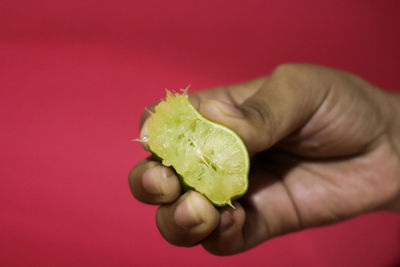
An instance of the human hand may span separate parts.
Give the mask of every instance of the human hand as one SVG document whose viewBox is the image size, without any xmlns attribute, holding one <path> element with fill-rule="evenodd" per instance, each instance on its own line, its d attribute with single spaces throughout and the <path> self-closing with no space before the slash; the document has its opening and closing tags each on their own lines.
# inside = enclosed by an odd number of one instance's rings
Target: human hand
<svg viewBox="0 0 400 267">
<path fill-rule="evenodd" d="M 228 207 L 216 208 L 202 195 L 191 190 L 181 195 L 181 188 L 175 173 L 150 157 L 138 163 L 131 171 L 129 180 L 132 192 L 137 199 L 146 203 L 160 205 L 156 217 L 158 228 L 166 241 L 179 246 L 190 246 L 201 243 L 208 252 L 220 255 L 239 253 L 273 237 L 308 228 L 338 222 L 366 212 L 378 210 L 400 210 L 400 122 L 399 118 L 400 101 L 398 97 L 382 91 L 354 75 L 319 66 L 300 64 L 286 64 L 277 68 L 268 76 L 246 83 L 193 93 L 189 97 L 196 108 L 207 118 L 231 128 L 242 137 L 252 157 L 249 179 L 249 192 L 238 201 L 234 202 L 235 209 Z M 147 135 L 144 122 L 141 135 Z M 149 116 L 145 112 L 142 122 Z"/>
</svg>

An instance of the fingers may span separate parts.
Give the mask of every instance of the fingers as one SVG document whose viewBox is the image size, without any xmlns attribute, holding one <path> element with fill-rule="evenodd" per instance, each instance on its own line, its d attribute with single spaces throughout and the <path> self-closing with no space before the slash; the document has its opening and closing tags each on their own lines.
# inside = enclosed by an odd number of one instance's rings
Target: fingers
<svg viewBox="0 0 400 267">
<path fill-rule="evenodd" d="M 231 103 L 233 105 L 238 105 L 242 104 L 245 100 L 258 91 L 262 86 L 268 78 L 266 75 L 262 77 L 241 83 L 221 87 L 211 88 L 213 89 L 199 91 L 189 94 L 189 98 L 192 104 L 198 109 L 200 102 L 204 100 L 211 99 L 220 100 L 227 103 Z"/>
<path fill-rule="evenodd" d="M 282 183 L 273 182 L 270 187 L 260 183 L 269 183 L 271 179 L 266 179 L 265 174 L 259 173 L 253 173 L 253 183 L 249 190 L 249 195 L 243 199 L 247 204 L 246 214 L 239 202 L 234 202 L 235 209 L 225 207 L 218 210 L 202 195 L 191 190 L 180 197 L 181 190 L 178 179 L 171 170 L 150 159 L 146 159 L 141 162 L 131 171 L 129 179 L 131 189 L 135 197 L 142 202 L 161 205 L 157 212 L 156 221 L 160 232 L 167 241 L 178 246 L 191 246 L 201 242 L 205 249 L 212 253 L 219 255 L 225 255 L 237 253 L 248 249 L 273 236 L 288 232 L 298 228 L 295 210 L 289 196 Z M 256 194 L 251 190 L 257 190 Z"/>
<path fill-rule="evenodd" d="M 189 191 L 178 199 L 178 201 L 168 205 L 162 205 L 158 210 L 156 216 L 156 221 L 160 232 L 165 239 L 172 244 L 179 246 L 192 246 L 203 240 L 205 238 L 215 229 L 219 221 L 219 214 L 215 207 L 202 195 L 194 191 Z"/>
<path fill-rule="evenodd" d="M 189 94 L 189 98 L 192 104 L 197 108 L 202 100 L 209 99 L 217 99 L 222 100 L 229 103 L 241 104 L 250 96 L 256 92 L 265 82 L 267 78 L 266 76 L 244 82 L 227 86 L 214 88 L 207 90 L 200 91 Z M 145 126 L 146 122 L 150 116 L 151 112 L 154 112 L 154 107 L 160 102 L 156 102 L 146 108 L 141 117 L 140 122 L 140 127 L 142 130 Z M 140 135 L 143 136 L 148 133 L 145 131 Z"/>
<path fill-rule="evenodd" d="M 229 207 L 221 208 L 221 216 L 216 208 L 202 195 L 193 191 L 189 191 L 180 197 L 181 189 L 178 179 L 171 169 L 161 165 L 157 162 L 150 159 L 146 159 L 138 163 L 132 170 L 129 176 L 129 182 L 132 193 L 139 200 L 145 203 L 152 204 L 162 204 L 157 212 L 156 221 L 160 232 L 167 241 L 175 245 L 182 246 L 192 246 L 204 240 L 218 227 L 218 231 L 212 235 L 209 244 L 216 243 L 207 248 L 217 254 L 223 254 L 230 253 L 239 249 L 241 245 L 239 240 L 235 241 L 236 243 L 229 247 L 225 247 L 226 252 L 221 249 L 223 243 L 227 240 L 236 240 L 244 221 L 244 209 L 236 202 L 234 203 L 236 210 Z"/>
<path fill-rule="evenodd" d="M 227 255 L 236 253 L 240 252 L 244 249 L 243 228 L 245 220 L 245 212 L 242 206 L 237 202 L 233 203 L 235 210 L 230 207 L 225 207 L 220 210 L 220 218 L 219 223 L 217 227 L 213 233 L 202 242 L 203 247 L 208 251 L 214 254 L 221 255 Z"/>
<path fill-rule="evenodd" d="M 214 88 L 207 90 L 200 91 L 189 94 L 189 99 L 195 108 L 199 109 L 200 104 L 202 101 L 213 100 L 218 100 L 228 104 L 228 105 L 233 106 L 242 104 L 245 100 L 258 91 L 259 88 L 264 84 L 268 77 L 264 76 L 259 78 L 248 81 L 245 82 L 227 86 Z M 146 139 L 148 135 L 147 127 L 147 123 L 150 116 L 158 102 L 147 107 L 143 113 L 140 120 L 140 140 L 142 140 L 141 144 L 145 150 L 148 150 Z"/>
<path fill-rule="evenodd" d="M 219 99 L 207 99 L 200 102 L 199 106 L 199 110 L 203 115 L 212 120 L 230 127 L 242 137 L 248 148 L 249 152 L 258 152 L 267 149 L 305 124 L 313 115 L 324 100 L 330 87 L 330 80 L 328 76 L 323 79 L 315 79 L 320 73 L 326 76 L 326 72 L 316 67 L 304 65 L 283 65 L 275 70 L 268 78 L 258 91 L 249 97 L 241 104 L 237 104 Z"/>
<path fill-rule="evenodd" d="M 229 255 L 245 251 L 273 237 L 303 229 L 300 215 L 298 208 L 294 202 L 289 189 L 275 173 L 283 172 L 280 167 L 270 166 L 260 159 L 256 162 L 251 174 L 251 182 L 248 193 L 240 199 L 244 208 L 238 203 L 234 202 L 235 210 L 224 207 L 221 211 L 219 226 L 202 244 L 205 249 L 213 254 L 222 255 Z"/>
<path fill-rule="evenodd" d="M 132 193 L 138 200 L 150 204 L 156 204 L 169 203 L 177 199 L 181 193 L 181 187 L 178 179 L 175 174 L 170 168 L 163 166 L 159 163 L 149 159 L 145 159 L 137 164 L 130 173 L 129 178 L 129 182 Z"/>
</svg>

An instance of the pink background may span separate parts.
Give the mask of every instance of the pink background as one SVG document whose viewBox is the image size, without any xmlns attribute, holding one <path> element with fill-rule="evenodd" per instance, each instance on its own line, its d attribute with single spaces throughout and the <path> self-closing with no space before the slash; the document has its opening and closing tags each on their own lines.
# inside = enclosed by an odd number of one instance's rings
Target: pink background
<svg viewBox="0 0 400 267">
<path fill-rule="evenodd" d="M 138 160 L 147 155 L 132 139 L 138 136 L 138 119 L 145 106 L 164 96 L 164 88 L 177 89 L 192 84 L 192 90 L 242 81 L 268 73 L 278 64 L 290 61 L 302 61 L 327 65 L 353 72 L 386 89 L 400 90 L 400 1 L 321 1 L 317 0 L 232 1 L 147 1 L 41 0 L 35 1 L 1 0 L 0 8 L 0 266 L 44 265 L 61 266 L 342 266 L 394 266 L 400 263 L 400 215 L 382 213 L 366 215 L 341 224 L 307 231 L 274 239 L 246 253 L 229 257 L 219 257 L 208 254 L 201 248 L 176 248 L 162 240 L 154 224 L 155 208 L 140 203 L 131 196 L 127 180 L 128 171 Z"/>
</svg>

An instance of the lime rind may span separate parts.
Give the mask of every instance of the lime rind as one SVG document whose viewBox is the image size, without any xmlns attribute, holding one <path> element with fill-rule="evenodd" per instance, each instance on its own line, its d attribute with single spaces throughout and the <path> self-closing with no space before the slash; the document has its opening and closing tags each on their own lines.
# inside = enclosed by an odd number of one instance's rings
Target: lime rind
<svg viewBox="0 0 400 267">
<path fill-rule="evenodd" d="M 149 134 L 148 139 L 148 146 L 151 152 L 161 158 L 163 165 L 173 167 L 184 185 L 201 193 L 217 206 L 233 205 L 231 201 L 245 194 L 248 188 L 249 156 L 245 145 L 240 137 L 231 129 L 206 119 L 193 107 L 186 94 L 171 93 L 167 90 L 167 98 L 157 105 L 148 122 L 147 126 Z"/>
</svg>

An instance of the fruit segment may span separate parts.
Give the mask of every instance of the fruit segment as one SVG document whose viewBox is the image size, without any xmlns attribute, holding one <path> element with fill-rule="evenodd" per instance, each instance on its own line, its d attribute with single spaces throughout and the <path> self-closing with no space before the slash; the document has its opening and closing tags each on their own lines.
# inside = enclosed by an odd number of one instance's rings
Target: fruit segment
<svg viewBox="0 0 400 267">
<path fill-rule="evenodd" d="M 247 191 L 248 183 L 249 159 L 247 150 L 242 140 L 233 131 L 226 127 L 210 121 L 203 117 L 191 104 L 186 94 L 171 93 L 167 90 L 167 97 L 155 107 L 155 111 L 151 116 L 147 124 L 148 132 L 148 148 L 161 159 L 163 165 L 173 167 L 180 177 L 185 185 L 203 194 L 213 203 L 218 206 L 231 205 L 231 200 L 242 195 Z"/>
</svg>

